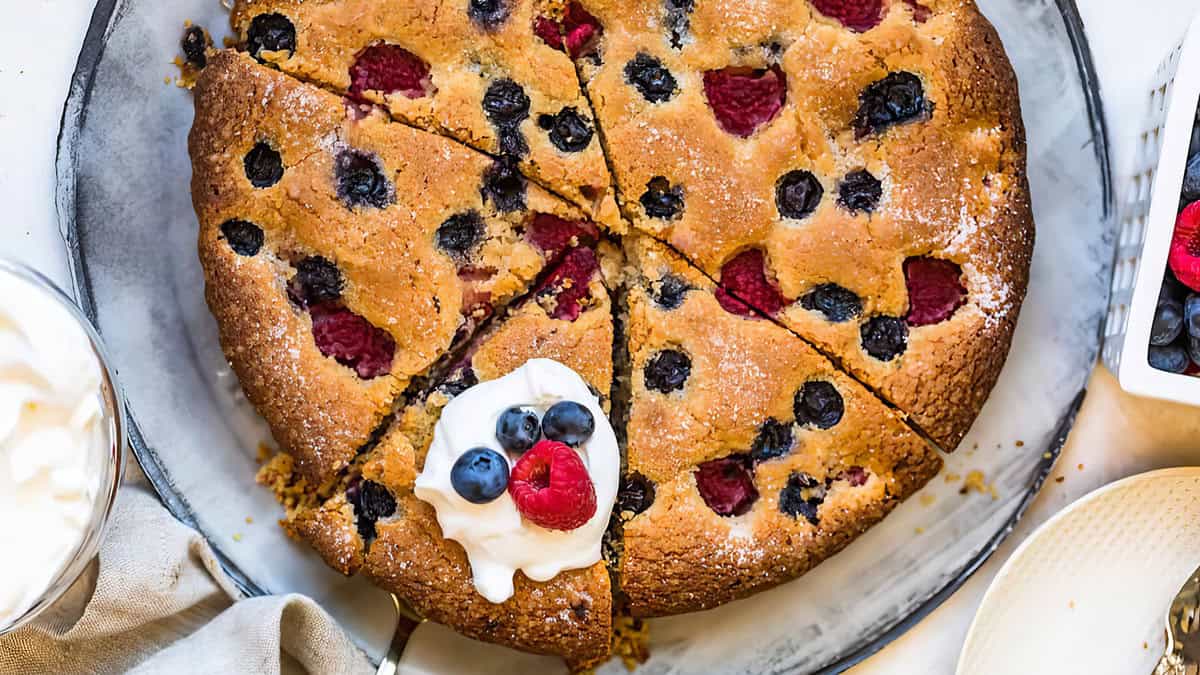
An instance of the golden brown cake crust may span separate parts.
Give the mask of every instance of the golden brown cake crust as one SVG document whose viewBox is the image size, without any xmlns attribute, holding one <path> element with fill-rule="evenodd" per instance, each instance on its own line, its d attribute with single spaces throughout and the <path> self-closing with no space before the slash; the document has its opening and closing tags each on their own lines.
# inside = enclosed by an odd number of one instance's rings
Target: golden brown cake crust
<svg viewBox="0 0 1200 675">
<path fill-rule="evenodd" d="M 627 452 L 628 468 L 656 484 L 653 506 L 625 523 L 620 576 L 625 603 L 635 616 L 655 616 L 709 608 L 797 577 L 846 545 L 932 477 L 942 465 L 938 454 L 877 399 L 795 335 L 766 320 L 735 316 L 719 306 L 712 284 L 686 272 L 687 266 L 663 247 L 644 238 L 627 237 L 630 259 L 643 281 L 630 285 L 628 329 L 633 381 Z M 703 500 L 692 471 L 703 462 L 748 454 L 768 418 L 787 424 L 794 439 L 793 449 L 781 456 L 753 462 L 753 482 L 760 496 L 747 514 L 721 517 Z M 845 407 L 837 423 L 826 429 L 795 421 L 793 406 L 799 390 L 812 382 L 832 383 Z M 676 350 L 690 357 L 690 371 L 680 390 L 664 393 L 649 388 L 645 365 L 663 350 Z M 811 478 L 822 499 L 815 512 L 818 523 L 782 512 L 781 493 L 794 473 Z M 656 302 L 652 292 L 666 274 L 685 277 L 693 287 L 673 309 Z M 847 475 L 862 470 L 853 482 Z"/>
<path fill-rule="evenodd" d="M 371 90 L 361 93 L 365 99 L 385 105 L 397 119 L 448 135 L 481 150 L 498 155 L 504 152 L 498 131 L 485 114 L 482 101 L 490 83 L 506 78 L 520 85 L 530 100 L 529 113 L 518 128 L 529 149 L 520 166 L 531 178 L 582 207 L 590 217 L 618 231 L 623 229 L 611 188 L 611 182 L 587 102 L 579 88 L 574 68 L 567 55 L 550 47 L 532 32 L 536 4 L 529 0 L 507 2 L 508 17 L 495 27 L 484 28 L 467 15 L 468 2 L 453 0 L 383 3 L 372 0 L 237 0 L 230 21 L 244 49 L 250 24 L 257 15 L 279 13 L 293 22 L 297 42 L 293 53 L 274 53 L 261 57 L 289 73 L 344 93 L 351 88 L 351 70 L 359 54 L 371 44 L 396 44 L 424 60 L 430 67 L 430 94 L 416 98 Z M 594 131 L 590 142 L 582 149 L 568 152 L 555 147 L 539 124 L 540 115 L 554 115 L 567 108 L 575 110 Z"/>
<path fill-rule="evenodd" d="M 596 0 L 585 4 L 604 26 L 599 65 L 584 58 L 579 64 L 604 134 L 623 210 L 637 228 L 665 240 L 717 280 L 725 263 L 749 247 L 765 251 L 767 272 L 789 304 L 776 318 L 818 347 L 907 414 L 945 449 L 953 450 L 978 413 L 1003 364 L 1026 285 L 1034 238 L 1025 172 L 1025 144 L 1015 77 L 996 33 L 969 0 L 928 1 L 929 18 L 919 23 L 906 3 L 890 2 L 881 24 L 861 34 L 849 31 L 802 0 L 750 4 L 723 0 L 696 3 L 681 49 L 664 41 L 665 20 L 660 2 Z M 910 304 L 902 266 L 909 256 L 947 258 L 963 267 L 969 303 L 947 323 L 912 329 L 907 351 L 889 362 L 870 357 L 861 346 L 860 327 L 872 316 L 904 317 Z M 787 78 L 787 99 L 779 115 L 745 139 L 722 130 L 705 99 L 703 73 L 728 67 L 763 68 L 776 63 Z M 919 76 L 933 111 L 926 117 L 858 138 L 854 124 L 860 93 L 870 84 L 898 71 Z M 792 169 L 810 171 L 820 182 L 825 194 L 812 214 L 798 221 L 780 215 L 774 194 L 778 180 Z M 800 298 L 818 285 L 835 283 L 858 294 L 863 308 L 857 320 L 834 324 L 800 305 Z M 677 91 L 666 101 L 650 102 L 628 81 L 627 67 L 640 53 L 657 58 L 677 81 Z M 841 177 L 864 168 L 882 181 L 883 196 L 874 213 L 852 213 L 837 203 Z M 681 191 L 682 211 L 672 219 L 655 218 L 639 201 L 657 176 Z"/>
<path fill-rule="evenodd" d="M 192 196 L 200 225 L 200 250 L 210 308 L 218 321 L 224 348 L 248 396 L 270 424 L 275 437 L 314 484 L 321 484 L 350 460 L 412 377 L 424 374 L 464 331 L 468 334 L 477 321 L 467 299 L 498 307 L 525 292 L 546 263 L 543 253 L 520 235 L 534 211 L 579 221 L 580 211 L 532 185 L 525 188 L 526 209 L 502 214 L 484 202 L 479 188 L 494 162 L 451 141 L 390 122 L 376 113 L 359 118 L 336 96 L 259 65 L 242 55 L 225 51 L 213 53 L 195 88 L 196 116 L 188 144 L 193 161 Z M 393 337 L 396 347 L 390 375 L 365 380 L 315 349 L 309 316 L 289 302 L 286 286 L 298 259 L 316 254 L 335 262 L 345 280 L 341 303 Z M 337 195 L 334 162 L 349 148 L 378 158 L 392 184 L 393 202 L 384 208 L 350 207 Z M 482 275 L 462 276 L 463 266 L 435 244 L 436 231 L 445 220 L 458 213 L 476 213 L 486 229 L 469 265 L 488 271 Z M 283 176 L 270 187 L 254 188 L 246 176 L 243 159 L 259 141 L 268 143 L 282 156 Z M 232 219 L 251 221 L 264 232 L 264 245 L 255 256 L 237 256 L 221 233 L 221 225 Z M 431 184 L 441 187 L 436 197 L 429 192 Z"/>
</svg>

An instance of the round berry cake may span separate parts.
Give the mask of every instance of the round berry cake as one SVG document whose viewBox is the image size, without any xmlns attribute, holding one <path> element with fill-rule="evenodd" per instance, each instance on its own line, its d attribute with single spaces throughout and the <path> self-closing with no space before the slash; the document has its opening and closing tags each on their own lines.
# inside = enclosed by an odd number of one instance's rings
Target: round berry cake
<svg viewBox="0 0 1200 675">
<path fill-rule="evenodd" d="M 996 33 L 969 0 L 426 0 L 235 0 L 232 47 L 201 52 L 189 149 L 206 295 L 224 350 L 250 400 L 267 422 L 281 450 L 258 474 L 285 505 L 284 528 L 344 575 L 361 575 L 397 595 L 422 616 L 479 639 L 564 658 L 572 669 L 588 669 L 620 651 L 632 620 L 709 608 L 795 578 L 836 553 L 928 481 L 974 422 L 1004 363 L 1027 284 L 1033 236 L 1016 81 Z"/>
</svg>

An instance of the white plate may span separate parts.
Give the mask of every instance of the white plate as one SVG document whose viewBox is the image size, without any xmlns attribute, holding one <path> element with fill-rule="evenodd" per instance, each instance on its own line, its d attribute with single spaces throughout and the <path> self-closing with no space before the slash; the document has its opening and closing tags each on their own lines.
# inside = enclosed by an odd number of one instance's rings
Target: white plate
<svg viewBox="0 0 1200 675">
<path fill-rule="evenodd" d="M 1171 599 L 1200 562 L 1200 468 L 1164 469 L 1123 479 L 1088 494 L 1049 520 L 1018 548 L 993 581 L 969 630 L 957 669 L 958 675 L 1065 673 L 1111 674 L 1150 673 L 1163 650 L 1164 615 Z"/>
</svg>

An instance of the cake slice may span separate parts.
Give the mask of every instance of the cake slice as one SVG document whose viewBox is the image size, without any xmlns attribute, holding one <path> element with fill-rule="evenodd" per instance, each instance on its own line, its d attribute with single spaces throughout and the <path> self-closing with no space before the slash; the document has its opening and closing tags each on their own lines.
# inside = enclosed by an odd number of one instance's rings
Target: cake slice
<svg viewBox="0 0 1200 675">
<path fill-rule="evenodd" d="M 930 479 L 941 468 L 940 456 L 891 410 L 797 336 L 769 321 L 725 310 L 713 285 L 663 246 L 645 237 L 624 239 L 633 279 L 628 285 L 628 342 L 632 373 L 625 486 L 618 503 L 624 530 L 619 576 L 624 604 L 634 616 L 657 616 L 710 608 L 795 578 L 844 547 Z"/>
<path fill-rule="evenodd" d="M 240 46 L 258 60 L 356 99 L 384 105 L 397 120 L 446 135 L 491 154 L 513 157 L 532 180 L 574 202 L 595 220 L 619 232 L 622 227 L 611 188 L 611 182 L 587 100 L 583 97 L 570 59 L 534 35 L 534 1 L 469 0 L 412 2 L 379 2 L 372 0 L 237 0 L 230 18 Z"/>
<path fill-rule="evenodd" d="M 414 391 L 381 436 L 355 460 L 342 483 L 333 490 L 309 491 L 306 497 L 292 503 L 284 525 L 294 536 L 308 542 L 332 566 L 345 574 L 360 573 L 400 597 L 423 616 L 476 638 L 525 650 L 564 656 L 573 669 L 589 668 L 607 659 L 612 631 L 612 597 L 608 567 L 603 560 L 587 568 L 563 571 L 548 581 L 535 582 L 517 573 L 514 596 L 500 604 L 491 603 L 476 591 L 466 555 L 461 545 L 443 536 L 433 507 L 412 493 L 443 407 L 469 386 L 502 377 L 534 358 L 551 358 L 575 370 L 596 391 L 607 409 L 613 380 L 613 318 L 608 286 L 620 273 L 619 253 L 607 243 L 599 247 L 572 246 L 530 295 L 491 322 L 460 353 L 437 369 L 438 374 Z M 271 463 L 259 480 L 275 486 L 280 494 L 292 494 L 296 477 L 288 474 L 286 459 Z"/>
<path fill-rule="evenodd" d="M 970 1 L 858 3 L 844 14 L 822 14 L 841 3 L 788 2 L 748 5 L 730 0 L 703 2 L 572 0 L 566 13 L 595 35 L 577 61 L 604 139 L 624 213 L 636 228 L 667 242 L 732 292 L 807 339 L 896 406 L 948 451 L 954 448 L 972 423 L 999 374 L 1026 286 L 1033 236 L 1016 81 L 995 32 Z"/>
<path fill-rule="evenodd" d="M 188 144 L 193 163 L 192 196 L 199 223 L 199 252 L 206 279 L 206 298 L 218 325 L 222 346 L 248 397 L 270 425 L 273 434 L 313 485 L 324 484 L 346 466 L 389 412 L 396 397 L 497 309 L 526 294 L 547 264 L 557 263 L 570 243 L 595 239 L 599 232 L 577 208 L 524 181 L 512 167 L 444 138 L 393 122 L 368 106 L 349 105 L 340 97 L 301 82 L 235 52 L 214 51 L 194 88 L 196 114 Z"/>
</svg>

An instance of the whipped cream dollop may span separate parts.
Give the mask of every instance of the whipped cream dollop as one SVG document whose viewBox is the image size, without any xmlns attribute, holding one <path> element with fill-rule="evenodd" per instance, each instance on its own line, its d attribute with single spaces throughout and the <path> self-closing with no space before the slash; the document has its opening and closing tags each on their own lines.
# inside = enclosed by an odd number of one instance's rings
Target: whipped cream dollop
<svg viewBox="0 0 1200 675">
<path fill-rule="evenodd" d="M 0 551 L 0 629 L 18 619 L 38 600 L 74 554 L 88 530 L 100 485 L 108 439 L 101 404 L 101 368 L 88 337 L 71 314 L 46 290 L 25 279 L 0 270 Z"/>
<path fill-rule="evenodd" d="M 513 576 L 518 569 L 534 581 L 546 581 L 565 570 L 585 568 L 601 559 L 601 541 L 607 527 L 618 487 L 621 460 L 615 435 L 596 398 L 584 380 L 571 368 L 550 359 L 533 359 L 506 376 L 473 386 L 451 400 L 443 410 L 420 476 L 416 480 L 415 495 L 433 506 L 444 536 L 463 545 L 470 563 L 475 587 L 482 596 L 494 603 L 504 602 L 514 594 Z M 504 452 L 495 436 L 497 418 L 511 406 L 529 407 L 542 416 L 550 406 L 567 399 L 588 407 L 596 422 L 592 436 L 577 450 L 594 484 L 598 510 L 585 524 L 571 531 L 548 530 L 523 519 L 508 491 L 487 504 L 474 504 L 461 497 L 451 485 L 451 470 L 458 457 L 475 447 L 488 447 L 507 457 L 511 468 L 518 457 Z"/>
</svg>

